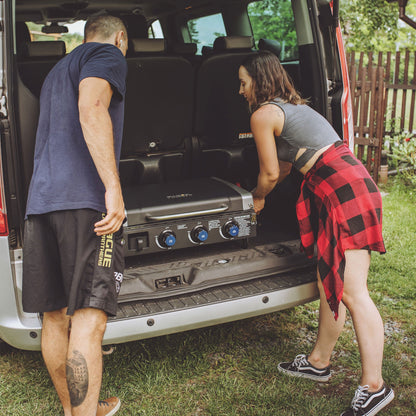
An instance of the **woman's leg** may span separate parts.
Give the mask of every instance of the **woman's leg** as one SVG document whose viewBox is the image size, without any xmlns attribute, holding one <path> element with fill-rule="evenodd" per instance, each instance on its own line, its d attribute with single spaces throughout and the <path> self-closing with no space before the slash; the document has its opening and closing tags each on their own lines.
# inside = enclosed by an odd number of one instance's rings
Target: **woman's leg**
<svg viewBox="0 0 416 416">
<path fill-rule="evenodd" d="M 318 271 L 318 285 L 320 296 L 319 323 L 317 340 L 312 351 L 308 356 L 308 360 L 314 367 L 319 368 L 327 367 L 330 363 L 330 358 L 335 345 L 343 329 L 345 321 L 346 311 L 345 306 L 340 302 L 338 319 L 336 321 L 327 301 L 325 293 L 320 276 Z"/>
<path fill-rule="evenodd" d="M 366 250 L 347 250 L 345 253 L 346 264 L 344 276 L 344 294 L 342 300 L 350 312 L 354 326 L 360 352 L 362 368 L 361 386 L 368 385 L 370 392 L 379 390 L 383 386 L 382 369 L 382 365 L 384 342 L 384 326 L 380 315 L 374 303 L 369 295 L 367 285 L 367 279 L 370 262 L 370 253 Z"/>
<path fill-rule="evenodd" d="M 295 359 L 291 362 L 281 362 L 278 366 L 278 370 L 292 376 L 308 378 L 317 381 L 324 382 L 328 381 L 331 376 L 329 365 L 332 352 L 335 345 L 343 328 L 345 320 L 346 310 L 344 305 L 340 303 L 338 318 L 336 322 L 334 316 L 328 304 L 322 283 L 318 272 L 318 286 L 320 294 L 319 327 L 317 340 L 313 349 L 309 356 L 302 354 L 297 355 Z"/>
</svg>

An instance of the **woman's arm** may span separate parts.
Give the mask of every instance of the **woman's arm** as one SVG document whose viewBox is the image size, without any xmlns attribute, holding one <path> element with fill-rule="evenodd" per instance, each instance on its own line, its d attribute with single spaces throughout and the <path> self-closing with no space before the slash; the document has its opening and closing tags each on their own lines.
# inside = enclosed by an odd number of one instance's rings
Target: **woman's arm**
<svg viewBox="0 0 416 416">
<path fill-rule="evenodd" d="M 259 172 L 256 189 L 253 191 L 254 209 L 257 214 L 264 208 L 265 198 L 273 189 L 277 183 L 282 181 L 286 177 L 290 171 L 289 164 L 285 162 L 279 162 L 277 152 L 275 141 L 275 134 L 280 134 L 284 123 L 284 115 L 282 111 L 274 106 L 264 106 L 257 110 L 251 117 L 251 129 L 253 133 L 257 149 L 259 161 Z"/>
<path fill-rule="evenodd" d="M 293 164 L 289 162 L 285 161 L 283 161 L 279 159 L 279 175 L 278 182 L 276 183 L 280 183 L 290 174 Z"/>
</svg>

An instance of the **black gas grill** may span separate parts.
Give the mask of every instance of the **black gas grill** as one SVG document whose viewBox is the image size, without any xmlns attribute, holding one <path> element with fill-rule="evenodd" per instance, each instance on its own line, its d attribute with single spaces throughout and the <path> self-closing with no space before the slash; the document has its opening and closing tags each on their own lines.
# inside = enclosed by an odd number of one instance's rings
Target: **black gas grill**
<svg viewBox="0 0 416 416">
<path fill-rule="evenodd" d="M 125 188 L 123 192 L 127 215 L 127 222 L 124 227 L 125 243 L 125 255 L 130 256 L 223 242 L 254 237 L 256 233 L 256 216 L 253 209 L 253 201 L 251 193 L 238 186 L 217 178 L 200 178 L 178 182 L 144 185 Z"/>
</svg>

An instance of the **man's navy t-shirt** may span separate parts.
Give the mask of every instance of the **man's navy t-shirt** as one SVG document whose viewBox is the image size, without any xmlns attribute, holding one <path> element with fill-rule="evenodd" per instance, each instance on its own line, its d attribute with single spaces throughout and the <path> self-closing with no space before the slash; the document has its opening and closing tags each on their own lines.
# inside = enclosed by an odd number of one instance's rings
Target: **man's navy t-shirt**
<svg viewBox="0 0 416 416">
<path fill-rule="evenodd" d="M 35 146 L 34 169 L 29 190 L 26 215 L 39 214 L 55 211 L 71 209 L 89 208 L 106 213 L 105 200 L 105 189 L 85 142 L 80 123 L 78 106 L 79 84 L 84 78 L 95 77 L 107 80 L 113 88 L 113 94 L 109 108 L 109 112 L 113 126 L 115 158 L 118 166 L 120 155 L 124 116 L 124 100 L 127 69 L 126 61 L 120 50 L 111 44 L 88 42 L 79 46 L 55 65 L 46 78 L 42 88 L 40 99 L 40 113 Z"/>
</svg>

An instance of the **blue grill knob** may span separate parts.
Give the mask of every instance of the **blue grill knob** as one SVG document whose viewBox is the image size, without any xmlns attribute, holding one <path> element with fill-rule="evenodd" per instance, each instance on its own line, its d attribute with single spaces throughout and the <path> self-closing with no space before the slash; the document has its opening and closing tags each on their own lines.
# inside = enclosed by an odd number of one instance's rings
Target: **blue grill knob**
<svg viewBox="0 0 416 416">
<path fill-rule="evenodd" d="M 224 224 L 222 228 L 223 234 L 226 238 L 233 238 L 238 236 L 239 232 L 239 228 L 238 224 L 235 221 L 231 220 L 233 221 L 228 221 L 228 222 Z"/>
<path fill-rule="evenodd" d="M 200 225 L 194 228 L 191 233 L 191 238 L 194 242 L 199 243 L 201 243 L 207 240 L 208 238 L 208 232 L 206 228 L 204 226 Z"/>
<path fill-rule="evenodd" d="M 174 233 L 171 231 L 167 230 L 165 231 L 164 231 L 159 235 L 158 240 L 161 246 L 166 247 L 164 248 L 169 248 L 174 246 L 176 242 L 176 237 Z"/>
</svg>

